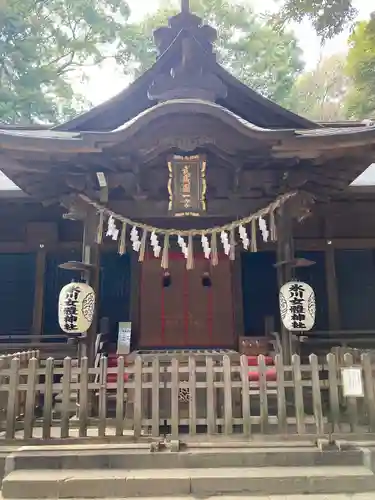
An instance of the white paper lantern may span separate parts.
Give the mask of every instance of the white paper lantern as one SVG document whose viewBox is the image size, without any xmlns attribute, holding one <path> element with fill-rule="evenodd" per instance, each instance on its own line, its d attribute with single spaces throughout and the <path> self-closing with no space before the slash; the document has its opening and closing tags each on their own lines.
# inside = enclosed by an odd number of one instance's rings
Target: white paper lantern
<svg viewBox="0 0 375 500">
<path fill-rule="evenodd" d="M 85 283 L 73 282 L 62 288 L 59 296 L 58 315 L 60 328 L 66 333 L 73 335 L 81 334 L 87 331 L 91 326 L 93 319 L 95 307 L 95 293 L 91 286 Z"/>
<path fill-rule="evenodd" d="M 297 281 L 290 281 L 281 287 L 279 295 L 279 302 L 281 318 L 284 326 L 287 330 L 294 332 L 299 331 L 308 331 L 312 329 L 315 323 L 316 308 L 315 293 L 311 286 L 306 283 Z"/>
</svg>

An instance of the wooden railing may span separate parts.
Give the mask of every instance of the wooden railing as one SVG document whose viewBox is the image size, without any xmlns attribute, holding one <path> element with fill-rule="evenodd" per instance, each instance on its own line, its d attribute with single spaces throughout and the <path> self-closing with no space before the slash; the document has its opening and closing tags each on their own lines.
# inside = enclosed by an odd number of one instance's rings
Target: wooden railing
<svg viewBox="0 0 375 500">
<path fill-rule="evenodd" d="M 60 358 L 61 359 L 68 356 L 74 357 L 77 352 L 77 347 L 67 343 L 67 337 L 65 334 L 47 335 L 30 335 L 18 334 L 14 335 L 2 334 L 0 332 L 0 353 L 5 354 L 13 354 L 21 351 L 38 350 L 41 358 L 45 359 L 48 357 Z"/>
<path fill-rule="evenodd" d="M 375 349 L 375 330 L 339 330 L 317 331 L 313 330 L 308 332 L 304 332 L 301 338 L 301 348 L 307 348 L 314 349 L 314 352 L 321 351 L 326 351 L 333 347 L 341 346 L 342 347 L 346 347 L 366 349 Z"/>
<path fill-rule="evenodd" d="M 369 354 L 362 355 L 361 367 L 364 389 L 364 399 L 343 398 L 341 370 L 334 354 L 329 354 L 323 365 L 319 364 L 317 356 L 311 355 L 308 364 L 301 365 L 299 356 L 294 355 L 291 366 L 283 365 L 281 356 L 275 358 L 275 372 L 272 376 L 261 355 L 257 367 L 249 367 L 246 357 L 231 358 L 224 356 L 219 360 L 208 357 L 198 360 L 192 355 L 183 360 L 175 358 L 161 362 L 158 357 L 147 363 L 139 355 L 131 366 L 125 366 L 123 357 L 119 359 L 117 368 L 108 368 L 108 358 L 102 357 L 98 368 L 89 368 L 87 358 L 82 359 L 78 368 L 69 358 L 65 358 L 63 368 L 56 366 L 50 357 L 41 369 L 36 358 L 30 359 L 27 367 L 15 356 L 6 367 L 0 367 L 0 398 L 7 394 L 7 403 L 1 424 L 4 439 L 104 438 L 110 436 L 127 436 L 138 439 L 145 435 L 156 437 L 166 434 L 176 439 L 182 432 L 193 436 L 201 432 L 207 435 L 241 435 L 245 438 L 255 434 L 268 434 L 288 436 L 327 436 L 332 433 L 341 434 L 375 432 L 374 368 Z M 43 396 L 42 413 L 38 415 L 35 411 L 38 394 Z M 22 418 L 17 418 L 20 398 L 24 401 L 25 410 Z M 351 353 L 344 356 L 345 367 L 354 365 Z M 70 403 L 77 394 L 79 402 L 79 415 L 75 415 L 76 407 Z M 260 373 L 258 381 L 249 381 L 249 371 Z"/>
<path fill-rule="evenodd" d="M 14 353 L 15 354 L 0 355 L 0 387 L 7 384 L 8 380 L 6 372 L 10 370 L 12 365 L 12 361 L 14 358 L 20 369 L 27 372 L 28 370 L 30 360 L 34 360 L 37 364 L 39 357 L 39 351 L 35 350 L 31 350 Z M 25 413 L 26 395 L 24 391 L 17 391 L 14 396 L 15 400 L 14 405 L 14 417 L 17 418 Z M 8 391 L 6 392 L 0 390 L 0 420 L 5 417 L 9 402 L 8 397 Z M 27 383 L 27 380 L 28 374 L 19 376 L 19 384 L 23 383 Z"/>
</svg>

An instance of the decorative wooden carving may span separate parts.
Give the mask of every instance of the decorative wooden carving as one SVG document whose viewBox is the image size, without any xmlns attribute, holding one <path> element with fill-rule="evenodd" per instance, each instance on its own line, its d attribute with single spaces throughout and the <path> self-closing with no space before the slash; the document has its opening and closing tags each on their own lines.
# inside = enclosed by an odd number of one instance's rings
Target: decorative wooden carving
<svg viewBox="0 0 375 500">
<path fill-rule="evenodd" d="M 190 152 L 195 150 L 200 147 L 210 144 L 216 144 L 216 139 L 212 136 L 191 136 L 182 135 L 178 136 L 171 136 L 163 137 L 150 144 L 150 148 L 165 150 L 169 148 L 176 148 L 182 151 L 186 152 Z"/>
<path fill-rule="evenodd" d="M 161 101 L 177 98 L 197 98 L 214 101 L 218 98 L 225 98 L 227 94 L 227 89 L 220 79 L 214 73 L 209 70 L 209 64 L 216 61 L 213 44 L 217 36 L 216 30 L 209 26 L 202 24 L 202 19 L 192 14 L 185 5 L 183 10 L 177 15 L 170 18 L 168 27 L 159 28 L 154 33 L 154 41 L 161 55 L 174 42 L 180 52 L 178 60 L 161 75 L 157 76 L 149 89 L 148 95 L 150 99 Z"/>
</svg>

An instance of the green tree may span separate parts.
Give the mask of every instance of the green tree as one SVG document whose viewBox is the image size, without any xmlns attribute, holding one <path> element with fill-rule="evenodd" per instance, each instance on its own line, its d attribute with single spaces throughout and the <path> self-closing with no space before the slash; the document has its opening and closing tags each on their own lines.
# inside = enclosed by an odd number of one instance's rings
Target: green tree
<svg viewBox="0 0 375 500">
<path fill-rule="evenodd" d="M 284 2 L 281 7 L 279 13 L 274 17 L 279 27 L 291 21 L 300 22 L 306 18 L 310 21 L 323 42 L 342 32 L 345 28 L 353 22 L 358 13 L 357 9 L 353 6 L 353 0 L 278 0 Z"/>
<path fill-rule="evenodd" d="M 74 96 L 71 83 L 71 75 L 80 68 L 99 63 L 105 58 L 115 54 L 123 61 L 125 58 L 128 32 L 126 30 L 129 11 L 127 4 L 122 0 L 7 0 L 0 2 L 0 121 L 7 123 L 28 123 L 38 121 L 54 122 L 69 116 L 86 104 L 81 96 Z"/>
<path fill-rule="evenodd" d="M 353 117 L 364 118 L 375 117 L 375 15 L 368 21 L 363 21 L 358 23 L 349 39 L 349 50 L 346 65 L 346 71 L 353 81 L 353 88 L 348 94 L 346 103 L 348 116 Z"/>
<path fill-rule="evenodd" d="M 290 93 L 296 77 L 303 68 L 302 53 L 293 35 L 285 31 L 274 31 L 267 21 L 255 15 L 252 9 L 248 5 L 233 3 L 221 0 L 191 0 L 191 10 L 218 30 L 218 39 L 216 48 L 219 62 L 243 82 L 267 97 L 287 106 L 290 104 Z M 167 24 L 168 17 L 176 13 L 168 4 L 164 4 L 155 15 L 146 17 L 141 23 L 132 26 L 132 45 L 129 49 L 131 56 L 125 69 L 137 75 L 145 70 L 154 62 L 157 55 L 152 36 L 153 30 L 157 27 Z"/>
<path fill-rule="evenodd" d="M 296 81 L 292 96 L 292 108 L 295 112 L 304 116 L 314 121 L 338 121 L 346 119 L 345 99 L 348 92 L 352 85 L 351 79 L 345 72 L 346 56 L 339 54 L 323 59 L 314 70 L 302 74 Z"/>
</svg>

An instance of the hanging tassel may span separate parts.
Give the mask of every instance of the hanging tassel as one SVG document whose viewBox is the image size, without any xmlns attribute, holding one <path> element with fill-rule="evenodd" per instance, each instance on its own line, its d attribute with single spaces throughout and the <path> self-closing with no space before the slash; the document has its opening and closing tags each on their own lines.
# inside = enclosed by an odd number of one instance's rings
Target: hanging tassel
<svg viewBox="0 0 375 500">
<path fill-rule="evenodd" d="M 121 234 L 118 247 L 118 252 L 120 255 L 124 255 L 126 252 L 126 234 L 127 226 L 126 222 L 123 222 L 122 225 Z"/>
<path fill-rule="evenodd" d="M 256 225 L 257 221 L 255 218 L 251 221 L 251 252 L 257 252 L 257 229 Z"/>
<path fill-rule="evenodd" d="M 161 267 L 166 270 L 168 269 L 169 265 L 169 234 L 166 234 L 164 238 L 164 243 L 162 256 L 161 263 Z"/>
<path fill-rule="evenodd" d="M 192 270 L 194 267 L 194 258 L 193 239 L 193 235 L 191 234 L 189 234 L 188 239 L 188 250 L 187 261 L 186 266 L 187 270 Z"/>
<path fill-rule="evenodd" d="M 233 227 L 230 231 L 230 246 L 229 259 L 232 261 L 236 260 L 235 259 L 235 231 Z"/>
<path fill-rule="evenodd" d="M 217 241 L 217 233 L 215 232 L 213 232 L 211 236 L 211 262 L 212 266 L 217 266 L 218 264 L 218 260 Z"/>
<path fill-rule="evenodd" d="M 144 260 L 146 245 L 147 236 L 148 232 L 147 229 L 143 229 L 140 248 L 139 253 L 139 257 L 138 262 L 143 262 Z"/>
<path fill-rule="evenodd" d="M 270 233 L 271 241 L 273 242 L 277 241 L 277 234 L 275 218 L 275 210 L 272 206 L 272 208 L 270 212 Z"/>
<path fill-rule="evenodd" d="M 97 230 L 96 241 L 97 244 L 101 244 L 103 239 L 103 235 L 104 217 L 104 213 L 102 210 L 99 215 L 99 222 Z"/>
</svg>

